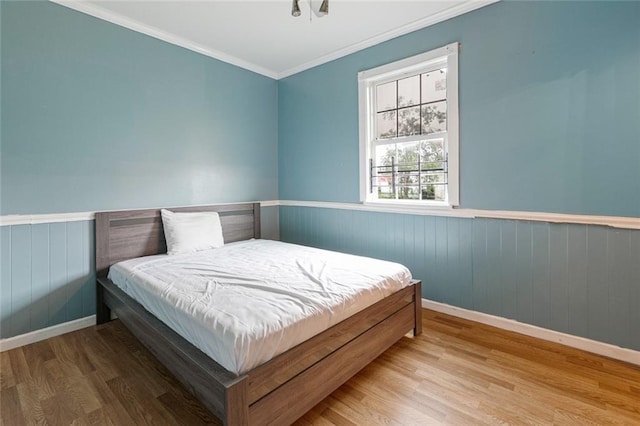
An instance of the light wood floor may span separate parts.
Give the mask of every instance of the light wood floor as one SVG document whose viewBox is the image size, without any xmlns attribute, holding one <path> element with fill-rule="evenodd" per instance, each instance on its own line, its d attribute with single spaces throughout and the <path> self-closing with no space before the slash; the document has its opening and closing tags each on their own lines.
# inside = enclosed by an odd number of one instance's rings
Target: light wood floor
<svg viewBox="0 0 640 426">
<path fill-rule="evenodd" d="M 299 420 L 298 425 L 452 424 L 457 425 L 484 424 L 631 424 L 640 425 L 640 368 L 569 348 L 425 310 L 423 334 L 417 338 L 406 337 Z M 191 425 L 218 423 L 126 330 L 118 320 L 105 325 L 93 327 L 6 352 L 1 354 L 1 423 L 7 425 L 36 424 L 110 424 L 114 425 L 143 424 L 159 425 L 168 424 Z"/>
</svg>

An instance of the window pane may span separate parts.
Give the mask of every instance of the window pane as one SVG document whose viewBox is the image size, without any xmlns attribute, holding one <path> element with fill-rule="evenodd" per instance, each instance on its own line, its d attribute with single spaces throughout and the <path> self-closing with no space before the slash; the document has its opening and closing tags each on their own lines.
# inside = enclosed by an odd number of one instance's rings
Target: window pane
<svg viewBox="0 0 640 426">
<path fill-rule="evenodd" d="M 375 169 L 373 175 L 374 191 L 379 199 L 426 200 L 445 201 L 447 180 L 445 148 L 445 138 L 438 138 L 433 140 L 374 146 Z M 391 171 L 395 169 L 395 179 Z M 396 168 L 392 170 L 392 161 Z"/>
<path fill-rule="evenodd" d="M 405 108 L 398 110 L 398 136 L 406 136 L 420 134 L 420 106 Z"/>
<path fill-rule="evenodd" d="M 417 143 L 413 142 L 414 143 L 397 144 L 397 155 L 398 171 L 404 171 L 417 170 L 417 165 L 419 158 L 419 147 Z"/>
<path fill-rule="evenodd" d="M 423 185 L 421 188 L 421 195 L 423 200 L 434 200 L 436 199 L 435 192 L 435 185 L 431 185 L 427 184 L 428 185 Z"/>
<path fill-rule="evenodd" d="M 391 176 L 393 160 L 397 163 L 397 157 L 395 145 L 391 145 L 379 146 L 375 148 L 375 163 L 376 169 L 378 176 Z"/>
<path fill-rule="evenodd" d="M 398 189 L 398 199 L 409 199 L 416 200 L 420 199 L 420 195 L 418 185 L 413 185 L 415 186 L 399 186 Z"/>
<path fill-rule="evenodd" d="M 442 172 L 435 173 L 430 171 L 428 175 L 422 175 L 421 179 L 422 183 L 421 187 L 422 193 L 422 199 L 431 200 L 444 201 L 445 197 L 446 183 L 446 174 Z"/>
<path fill-rule="evenodd" d="M 434 185 L 435 187 L 435 200 L 438 201 L 444 201 L 445 199 L 446 189 L 446 185 L 442 184 L 440 185 Z"/>
<path fill-rule="evenodd" d="M 421 199 L 426 200 L 445 201 L 445 186 L 443 185 L 432 184 L 428 184 L 421 187 L 422 195 Z"/>
<path fill-rule="evenodd" d="M 411 142 L 413 143 L 397 144 L 397 159 L 398 163 L 396 181 L 398 199 L 419 199 L 419 178 L 417 169 L 419 157 L 419 143 Z"/>
<path fill-rule="evenodd" d="M 446 68 L 438 70 L 422 74 L 422 93 L 421 104 L 438 101 L 446 99 Z"/>
<path fill-rule="evenodd" d="M 391 158 L 396 156 L 396 147 L 395 143 L 390 145 L 386 145 L 380 146 L 375 147 L 376 165 L 381 166 L 391 166 L 392 163 Z"/>
<path fill-rule="evenodd" d="M 392 157 L 396 156 L 395 145 L 387 145 L 385 146 L 379 146 L 375 148 L 376 168 L 376 177 L 374 183 L 377 187 L 378 199 L 394 199 L 395 197 L 392 185 Z"/>
<path fill-rule="evenodd" d="M 397 108 L 396 81 L 388 83 L 376 86 L 376 112 L 379 112 Z"/>
<path fill-rule="evenodd" d="M 444 131 L 447 129 L 446 122 L 446 101 L 442 101 L 426 105 L 422 105 L 422 134 L 426 134 Z"/>
<path fill-rule="evenodd" d="M 384 139 L 393 138 L 397 136 L 397 132 L 396 111 L 389 111 L 381 113 L 377 113 L 377 139 Z"/>
<path fill-rule="evenodd" d="M 416 105 L 420 104 L 420 74 L 415 76 L 399 80 L 398 81 L 398 107 L 404 107 L 409 106 Z"/>
<path fill-rule="evenodd" d="M 392 189 L 392 188 L 391 184 L 387 182 L 387 184 L 378 187 L 378 199 L 395 199 Z"/>
<path fill-rule="evenodd" d="M 422 169 L 426 169 L 440 167 L 442 166 L 438 163 L 445 160 L 444 145 L 444 139 L 435 139 L 428 141 L 424 141 L 420 143 L 420 150 L 422 165 Z"/>
</svg>

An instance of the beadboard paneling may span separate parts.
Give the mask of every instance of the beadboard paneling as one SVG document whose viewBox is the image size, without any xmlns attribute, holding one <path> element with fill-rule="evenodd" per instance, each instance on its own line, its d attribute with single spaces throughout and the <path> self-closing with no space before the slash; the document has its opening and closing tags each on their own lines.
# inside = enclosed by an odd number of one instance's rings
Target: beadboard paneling
<svg viewBox="0 0 640 426">
<path fill-rule="evenodd" d="M 10 336 L 10 325 L 9 321 L 5 321 L 5 316 L 9 316 L 11 309 L 11 231 L 10 227 L 0 227 L 0 337 Z"/>
<path fill-rule="evenodd" d="M 95 290 L 95 241 L 94 220 L 35 224 L 9 225 L 0 227 L 0 338 L 7 338 L 85 317 L 95 314 L 96 297 Z M 262 208 L 261 225 L 263 238 L 278 239 L 278 206 Z"/>
<path fill-rule="evenodd" d="M 640 350 L 640 271 L 640 231 L 576 224 L 555 224 L 513 220 L 440 217 L 303 207 L 280 206 L 280 238 L 285 241 L 397 261 L 407 265 L 415 277 L 423 279 L 423 297 L 441 302 L 623 347 Z"/>
<path fill-rule="evenodd" d="M 6 338 L 95 314 L 94 221 L 76 222 L 29 225 L 4 226 L 0 228 L 1 244 L 0 258 L 2 263 L 0 305 L 0 337 Z"/>
</svg>

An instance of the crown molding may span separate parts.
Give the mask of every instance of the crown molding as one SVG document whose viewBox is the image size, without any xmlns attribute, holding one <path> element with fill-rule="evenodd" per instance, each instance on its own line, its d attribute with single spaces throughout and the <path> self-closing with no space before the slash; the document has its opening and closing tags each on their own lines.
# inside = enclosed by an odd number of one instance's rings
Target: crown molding
<svg viewBox="0 0 640 426">
<path fill-rule="evenodd" d="M 501 0 L 469 0 L 463 3 L 449 8 L 427 17 L 418 20 L 346 47 L 333 52 L 313 60 L 288 69 L 277 74 L 277 79 L 281 79 L 337 59 L 378 44 L 409 33 L 444 21 L 500 1 Z"/>
<path fill-rule="evenodd" d="M 458 16 L 494 3 L 500 0 L 469 0 L 435 14 L 383 33 L 358 43 L 353 44 L 313 60 L 280 72 L 269 69 L 221 51 L 214 49 L 152 26 L 140 22 L 81 0 L 48 0 L 54 3 L 143 34 L 190 50 L 195 52 L 268 77 L 277 80 L 284 78 L 353 53 L 394 38 Z"/>
<path fill-rule="evenodd" d="M 187 49 L 195 52 L 224 62 L 265 76 L 273 79 L 277 79 L 277 73 L 269 69 L 260 66 L 226 53 L 211 48 L 174 34 L 107 10 L 93 4 L 80 0 L 48 0 L 54 3 L 120 26 Z"/>
</svg>

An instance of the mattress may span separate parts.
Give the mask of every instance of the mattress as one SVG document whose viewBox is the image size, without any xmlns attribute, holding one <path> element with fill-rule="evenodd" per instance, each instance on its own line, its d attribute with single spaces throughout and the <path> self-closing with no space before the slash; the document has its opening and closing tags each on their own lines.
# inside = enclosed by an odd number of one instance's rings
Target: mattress
<svg viewBox="0 0 640 426">
<path fill-rule="evenodd" d="M 269 240 L 249 240 L 225 245 L 220 248 L 173 256 L 159 255 L 137 258 L 117 263 L 111 267 L 108 276 L 112 282 L 176 332 L 228 370 L 239 375 L 256 367 L 410 284 L 411 274 L 405 266 L 395 263 Z"/>
</svg>

